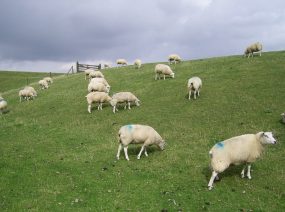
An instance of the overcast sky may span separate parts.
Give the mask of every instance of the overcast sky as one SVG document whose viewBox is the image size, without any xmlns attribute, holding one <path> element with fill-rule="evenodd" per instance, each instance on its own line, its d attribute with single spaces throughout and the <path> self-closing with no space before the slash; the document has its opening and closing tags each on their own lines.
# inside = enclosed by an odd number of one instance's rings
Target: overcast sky
<svg viewBox="0 0 285 212">
<path fill-rule="evenodd" d="M 285 0 L 279 0 L 163 0 L 0 0 L 0 70 L 67 72 L 71 65 L 78 61 L 91 64 L 110 63 L 114 66 L 117 58 L 125 58 L 131 65 L 136 58 L 140 58 L 144 63 L 166 61 L 169 54 L 177 53 L 185 60 L 218 56 L 242 54 L 246 46 L 259 40 L 263 45 L 265 51 L 285 50 Z"/>
</svg>

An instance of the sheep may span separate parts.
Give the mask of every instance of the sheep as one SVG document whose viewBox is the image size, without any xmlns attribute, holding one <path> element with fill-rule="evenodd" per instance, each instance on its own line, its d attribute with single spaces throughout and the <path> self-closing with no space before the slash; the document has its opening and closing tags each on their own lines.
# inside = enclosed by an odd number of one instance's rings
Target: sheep
<svg viewBox="0 0 285 212">
<path fill-rule="evenodd" d="M 121 127 L 118 133 L 118 140 L 119 144 L 118 151 L 116 157 L 118 161 L 119 159 L 121 150 L 124 148 L 125 157 L 129 162 L 128 152 L 127 154 L 128 145 L 131 144 L 138 144 L 142 143 L 143 144 L 139 153 L 137 156 L 137 159 L 140 159 L 142 152 L 145 151 L 145 155 L 148 156 L 147 152 L 146 147 L 151 145 L 154 144 L 158 146 L 163 151 L 166 144 L 166 143 L 158 133 L 151 127 L 146 125 L 132 124 L 130 125 L 126 125 Z"/>
<path fill-rule="evenodd" d="M 163 74 L 164 78 L 165 81 L 165 76 L 168 75 L 173 78 L 174 78 L 174 73 L 168 65 L 162 64 L 157 64 L 155 67 L 155 79 L 156 81 L 158 77 L 160 80 L 160 74 Z"/>
<path fill-rule="evenodd" d="M 128 65 L 126 60 L 124 59 L 119 59 L 116 61 L 117 65 L 123 65 L 121 66 Z"/>
<path fill-rule="evenodd" d="M 85 75 L 85 79 L 86 81 L 88 76 L 89 77 L 90 72 L 95 71 L 92 69 L 87 69 L 85 70 L 84 71 Z"/>
<path fill-rule="evenodd" d="M 174 61 L 174 64 L 181 62 L 181 57 L 179 55 L 175 54 L 171 54 L 171 56 L 170 54 L 168 58 L 169 64 L 172 64 Z"/>
<path fill-rule="evenodd" d="M 258 158 L 259 158 L 262 153 L 265 144 L 276 144 L 276 141 L 271 132 L 259 132 L 256 134 L 247 134 L 231 138 L 224 141 L 218 143 L 213 146 L 209 153 L 211 158 L 212 175 L 208 184 L 209 191 L 213 188 L 213 183 L 215 179 L 219 179 L 217 175 L 225 170 L 232 164 L 237 165 L 243 163 L 247 166 L 247 178 L 251 179 L 250 169 L 253 162 Z M 246 166 L 244 166 L 241 173 L 241 177 L 244 178 L 244 174 Z"/>
<path fill-rule="evenodd" d="M 27 90 L 31 91 L 33 95 L 32 94 L 32 98 L 36 97 L 37 95 L 37 93 L 35 89 L 31 86 L 25 86 L 24 89 Z"/>
<path fill-rule="evenodd" d="M 51 77 L 44 77 L 43 80 L 47 81 L 49 85 L 53 83 L 53 81 Z"/>
<path fill-rule="evenodd" d="M 103 83 L 97 82 L 90 82 L 88 85 L 88 92 L 97 91 L 102 92 L 109 93 L 109 88 L 106 87 Z"/>
<path fill-rule="evenodd" d="M 3 100 L 5 99 L 1 97 L 3 96 L 0 96 L 0 112 L 1 114 L 5 112 L 7 108 L 7 104 L 8 106 L 7 101 Z"/>
<path fill-rule="evenodd" d="M 104 64 L 104 69 L 109 68 L 111 68 L 111 65 L 109 64 Z"/>
<path fill-rule="evenodd" d="M 49 85 L 48 87 L 48 82 L 45 80 L 41 80 L 37 83 L 40 85 L 41 89 L 48 89 Z"/>
<path fill-rule="evenodd" d="M 34 95 L 32 91 L 27 89 L 23 89 L 19 91 L 19 94 L 20 102 L 22 102 L 22 99 L 28 100 L 33 99 Z"/>
<path fill-rule="evenodd" d="M 112 96 L 112 101 L 111 99 L 110 103 L 113 108 L 113 112 L 114 114 L 117 110 L 118 111 L 117 107 L 116 107 L 118 103 L 125 103 L 125 107 L 124 108 L 125 110 L 128 103 L 128 109 L 132 109 L 131 108 L 130 106 L 133 101 L 136 105 L 136 106 L 140 106 L 140 101 L 135 95 L 130 92 L 121 92 L 117 93 Z"/>
<path fill-rule="evenodd" d="M 285 112 L 281 114 L 282 118 L 282 122 L 285 123 Z"/>
<path fill-rule="evenodd" d="M 92 102 L 93 103 L 97 103 L 98 101 L 98 108 L 96 109 L 101 110 L 102 110 L 102 107 L 103 103 L 108 102 L 110 102 L 111 98 L 107 93 L 103 92 L 92 92 L 88 94 L 87 93 L 86 99 L 87 97 L 88 108 L 88 112 L 91 113 Z"/>
<path fill-rule="evenodd" d="M 143 62 L 139 59 L 136 59 L 134 62 L 134 64 L 135 68 L 139 69 L 141 67 L 142 63 Z"/>
<path fill-rule="evenodd" d="M 90 72 L 89 75 L 89 79 L 94 78 L 104 78 L 104 74 L 103 76 L 102 72 L 98 71 L 94 71 L 94 70 Z"/>
<path fill-rule="evenodd" d="M 255 43 L 247 47 L 244 53 L 244 57 L 248 56 L 247 57 L 249 58 L 251 56 L 253 57 L 254 52 L 259 52 L 260 57 L 261 56 L 262 50 L 262 44 L 258 42 L 256 43 Z"/>
<path fill-rule="evenodd" d="M 196 99 L 196 92 L 199 97 L 200 93 L 200 89 L 202 88 L 202 80 L 198 77 L 193 77 L 189 79 L 187 85 L 188 90 L 189 94 L 189 95 L 188 99 L 190 100 L 191 95 L 191 91 L 194 91 L 194 99 Z"/>
<path fill-rule="evenodd" d="M 110 86 L 105 78 L 92 78 L 90 81 L 90 83 L 103 83 L 110 91 L 111 86 Z"/>
</svg>

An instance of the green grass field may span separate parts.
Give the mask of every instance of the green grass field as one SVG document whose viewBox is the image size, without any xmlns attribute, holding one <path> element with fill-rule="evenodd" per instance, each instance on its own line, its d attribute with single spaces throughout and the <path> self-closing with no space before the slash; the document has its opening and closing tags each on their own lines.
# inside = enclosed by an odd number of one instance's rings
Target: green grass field
<svg viewBox="0 0 285 212">
<path fill-rule="evenodd" d="M 120 91 L 132 91 L 141 101 L 141 107 L 132 107 L 131 111 L 120 109 L 116 114 L 112 114 L 112 109 L 108 104 L 99 112 L 94 105 L 92 114 L 88 114 L 86 101 L 87 85 L 83 73 L 58 77 L 48 90 L 40 91 L 36 85 L 38 97 L 33 101 L 19 103 L 18 91 L 21 85 L 12 81 L 9 90 L 2 91 L 2 95 L 8 102 L 10 112 L 0 116 L 0 207 L 2 211 L 160 211 L 164 209 L 170 211 L 285 211 L 285 159 L 284 155 L 285 125 L 281 123 L 281 113 L 285 111 L 285 51 L 264 53 L 262 57 L 256 57 L 248 59 L 237 56 L 233 56 L 183 62 L 173 67 L 176 79 L 154 80 L 154 64 L 145 64 L 141 70 L 136 70 L 131 66 L 106 70 L 103 72 L 111 87 L 111 94 Z M 278 140 L 278 145 L 267 146 L 263 157 L 252 165 L 252 180 L 240 178 L 241 166 L 231 167 L 221 174 L 221 180 L 215 183 L 213 191 L 208 191 L 207 186 L 210 176 L 208 151 L 216 142 L 241 134 L 258 132 L 259 131 L 272 131 Z M 154 127 L 167 142 L 166 150 L 161 151 L 155 146 L 149 148 L 149 157 L 142 156 L 140 160 L 135 159 L 141 146 L 129 145 L 130 162 L 126 161 L 122 153 L 119 162 L 115 158 L 118 146 L 117 133 L 121 126 L 130 123 L 146 124 Z M 188 101 L 186 88 L 187 80 L 192 76 L 199 76 L 203 82 L 200 99 Z M 0 72 L 2 89 L 2 76 L 9 78 L 10 73 L 5 71 L 4 75 Z"/>
</svg>

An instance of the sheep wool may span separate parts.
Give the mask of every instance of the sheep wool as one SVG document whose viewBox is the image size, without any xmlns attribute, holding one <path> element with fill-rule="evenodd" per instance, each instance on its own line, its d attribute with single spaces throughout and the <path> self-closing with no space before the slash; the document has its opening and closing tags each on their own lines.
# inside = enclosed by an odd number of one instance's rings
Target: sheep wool
<svg viewBox="0 0 285 212">
<path fill-rule="evenodd" d="M 134 62 L 134 64 L 135 68 L 139 69 L 141 67 L 142 63 L 143 62 L 139 59 L 136 59 Z"/>
<path fill-rule="evenodd" d="M 173 78 L 174 78 L 174 73 L 168 65 L 162 64 L 157 64 L 155 67 L 155 80 L 157 80 L 157 78 L 160 79 L 160 75 L 162 74 L 164 78 L 165 81 L 165 76 L 169 76 Z"/>
<path fill-rule="evenodd" d="M 143 144 L 139 153 L 136 159 L 140 159 L 142 152 L 145 151 L 145 155 L 148 156 L 147 152 L 146 147 L 152 145 L 157 145 L 163 151 L 166 143 L 165 142 L 159 134 L 151 127 L 146 125 L 134 124 L 130 124 L 121 127 L 118 133 L 118 140 L 119 144 L 118 151 L 116 156 L 119 161 L 119 159 L 121 150 L 124 149 L 125 156 L 126 160 L 130 161 L 129 160 L 128 153 L 127 154 L 128 145 L 131 144 Z"/>
<path fill-rule="evenodd" d="M 174 64 L 181 62 L 181 57 L 177 54 L 171 54 L 171 56 L 170 54 L 168 58 L 169 64 L 175 63 Z"/>
<path fill-rule="evenodd" d="M 239 136 L 234 137 L 218 143 L 213 146 L 209 153 L 211 158 L 212 175 L 208 185 L 210 191 L 213 187 L 213 183 L 215 179 L 218 179 L 218 174 L 222 172 L 228 168 L 231 164 L 236 165 L 243 164 L 247 164 L 247 178 L 251 179 L 250 169 L 253 162 L 258 158 L 259 158 L 263 151 L 265 144 L 276 144 L 276 141 L 271 132 L 260 132 L 256 134 L 247 134 Z M 245 165 L 241 173 L 241 177 L 244 178 Z"/>
<path fill-rule="evenodd" d="M 3 100 L 5 99 L 0 96 L 0 114 L 4 113 L 6 111 L 7 107 L 8 103 L 7 105 L 7 101 Z"/>
<path fill-rule="evenodd" d="M 136 103 L 136 106 L 140 106 L 140 101 L 135 95 L 130 92 L 118 92 L 112 96 L 112 101 L 111 99 L 110 103 L 113 108 L 113 112 L 114 114 L 117 110 L 118 112 L 117 105 L 117 104 L 121 103 L 125 103 L 125 105 L 124 109 L 126 109 L 127 104 L 128 106 L 129 111 L 132 108 L 130 107 L 131 103 Z"/>
<path fill-rule="evenodd" d="M 119 59 L 116 61 L 117 65 L 123 65 L 121 66 L 128 65 L 127 61 L 124 59 Z"/>
<path fill-rule="evenodd" d="M 110 102 L 111 98 L 107 93 L 103 92 L 92 92 L 90 93 L 86 96 L 88 105 L 88 112 L 91 113 L 92 102 L 93 103 L 98 103 L 98 108 L 96 109 L 101 110 L 102 110 L 102 107 L 103 103 Z"/>
<path fill-rule="evenodd" d="M 45 80 L 41 80 L 37 83 L 40 85 L 41 89 L 48 89 L 49 85 L 48 87 L 48 82 Z"/>
<path fill-rule="evenodd" d="M 261 43 L 257 42 L 257 43 L 252 44 L 246 48 L 245 52 L 244 53 L 245 58 L 247 55 L 248 59 L 251 55 L 253 57 L 254 52 L 258 52 L 257 53 L 259 52 L 260 57 L 261 56 L 262 50 L 263 47 Z"/>
<path fill-rule="evenodd" d="M 191 93 L 193 90 L 194 95 L 194 99 L 196 99 L 196 93 L 199 97 L 200 95 L 200 90 L 202 87 L 202 80 L 198 77 L 193 77 L 189 79 L 187 85 L 189 95 L 188 96 L 189 101 L 191 97 Z"/>
</svg>

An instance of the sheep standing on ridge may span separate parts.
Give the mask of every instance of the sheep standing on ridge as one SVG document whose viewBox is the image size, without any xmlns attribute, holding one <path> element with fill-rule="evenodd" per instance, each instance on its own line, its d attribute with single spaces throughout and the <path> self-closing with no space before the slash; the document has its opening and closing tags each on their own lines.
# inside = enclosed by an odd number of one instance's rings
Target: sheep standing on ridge
<svg viewBox="0 0 285 212">
<path fill-rule="evenodd" d="M 89 79 L 96 78 L 104 78 L 104 74 L 103 76 L 102 72 L 93 70 L 93 72 L 92 70 L 89 74 Z"/>
<path fill-rule="evenodd" d="M 130 92 L 120 92 L 118 93 L 117 93 L 112 96 L 112 101 L 111 99 L 110 103 L 113 108 L 113 112 L 114 114 L 117 110 L 118 112 L 117 105 L 119 103 L 125 103 L 125 105 L 124 109 L 126 109 L 127 104 L 128 106 L 129 111 L 131 109 L 130 105 L 132 104 L 130 103 L 134 103 L 138 106 L 140 106 L 139 102 L 141 101 L 135 96 L 135 95 Z"/>
<path fill-rule="evenodd" d="M 191 95 L 191 91 L 193 91 L 194 95 L 194 99 L 196 99 L 196 92 L 199 97 L 200 93 L 200 89 L 202 88 L 202 80 L 198 77 L 193 77 L 189 79 L 187 85 L 188 90 L 189 94 L 189 95 L 188 99 L 190 100 Z"/>
<path fill-rule="evenodd" d="M 156 81 L 158 77 L 160 80 L 160 78 L 161 73 L 164 77 L 164 81 L 165 79 L 165 77 L 166 75 L 171 77 L 174 78 L 174 73 L 168 65 L 162 64 L 157 64 L 155 67 L 155 79 Z"/>
<path fill-rule="evenodd" d="M 89 78 L 89 74 L 93 71 L 95 70 L 91 69 L 86 69 L 87 70 L 84 70 L 85 75 L 85 79 L 86 81 L 88 76 Z"/>
<path fill-rule="evenodd" d="M 253 57 L 254 52 L 258 52 L 257 53 L 259 52 L 260 57 L 261 56 L 262 50 L 262 44 L 258 42 L 256 43 L 255 43 L 247 47 L 244 53 L 245 58 L 247 55 L 248 59 L 251 55 Z"/>
<path fill-rule="evenodd" d="M 48 89 L 49 85 L 48 87 L 48 82 L 45 80 L 41 80 L 37 83 L 40 85 L 41 89 Z"/>
<path fill-rule="evenodd" d="M 117 65 L 125 66 L 123 65 L 127 66 L 128 65 L 126 60 L 124 59 L 119 59 L 116 61 Z"/>
<path fill-rule="evenodd" d="M 138 144 L 142 143 L 143 144 L 141 149 L 136 159 L 140 159 L 142 152 L 145 151 L 145 155 L 148 156 L 147 152 L 146 147 L 154 144 L 158 146 L 161 150 L 164 150 L 165 142 L 162 138 L 152 127 L 145 125 L 131 124 L 133 125 L 126 125 L 121 127 L 118 134 L 119 136 L 118 140 L 119 144 L 118 151 L 116 156 L 119 161 L 119 159 L 121 150 L 124 149 L 125 156 L 126 160 L 130 161 L 129 160 L 128 153 L 127 154 L 128 145 L 131 144 Z"/>
<path fill-rule="evenodd" d="M 7 108 L 7 104 L 8 106 L 7 101 L 3 100 L 5 99 L 1 97 L 3 96 L 0 96 L 0 112 L 1 114 L 5 112 Z"/>
<path fill-rule="evenodd" d="M 135 68 L 139 69 L 141 67 L 142 63 L 143 62 L 139 59 L 136 59 L 134 62 L 134 64 Z"/>
<path fill-rule="evenodd" d="M 92 92 L 90 93 L 86 96 L 88 105 L 88 112 L 91 113 L 91 112 L 92 103 L 96 103 L 100 104 L 98 106 L 98 110 L 102 110 L 102 107 L 103 103 L 110 102 L 111 98 L 107 93 L 103 92 Z"/>
<path fill-rule="evenodd" d="M 251 164 L 258 158 L 259 158 L 262 153 L 265 144 L 276 144 L 276 141 L 271 132 L 260 132 L 256 134 L 247 134 L 231 138 L 224 141 L 218 143 L 213 146 L 209 153 L 211 158 L 212 175 L 208 184 L 209 191 L 213 188 L 213 184 L 214 180 L 219 177 L 217 175 L 225 170 L 232 164 L 237 165 L 242 163 L 247 164 L 247 177 L 251 180 L 250 168 L 251 170 Z M 241 177 L 244 178 L 245 166 L 241 173 Z"/>
<path fill-rule="evenodd" d="M 171 56 L 170 54 L 168 58 L 169 64 L 175 63 L 174 64 L 181 62 L 181 57 L 179 55 L 175 54 L 171 54 Z"/>
</svg>

